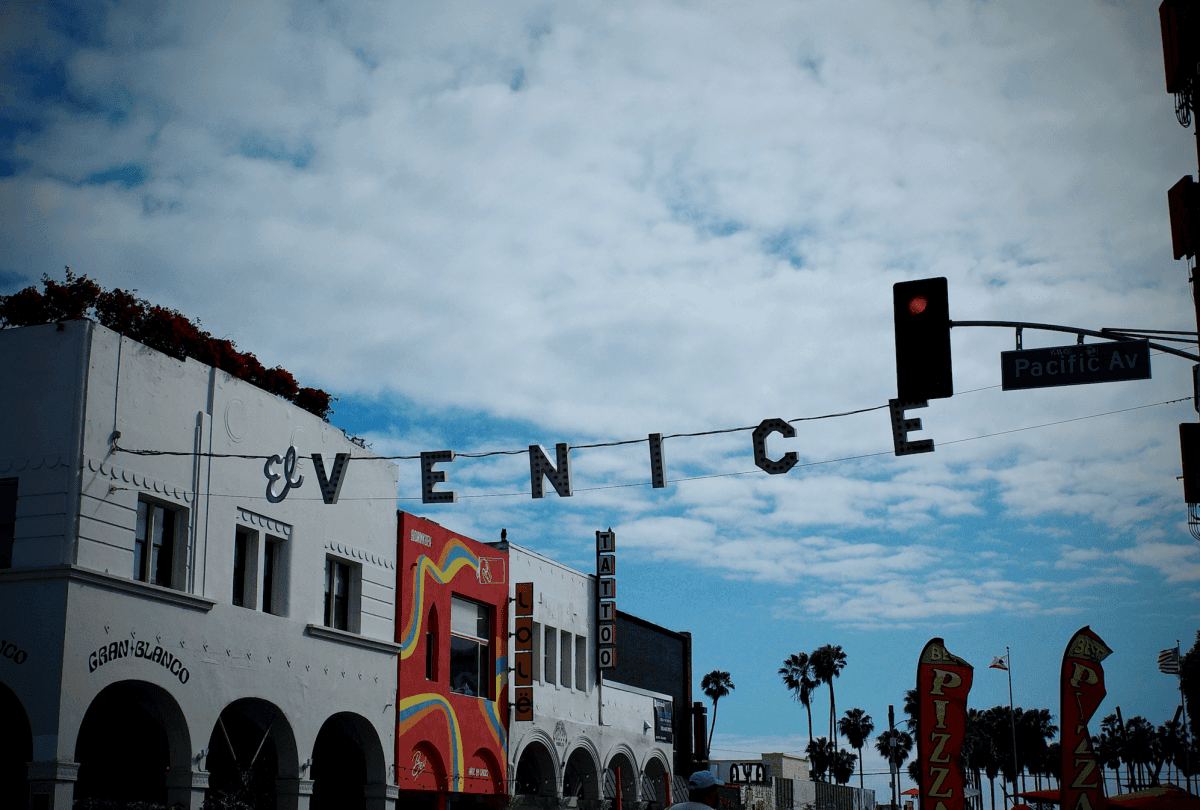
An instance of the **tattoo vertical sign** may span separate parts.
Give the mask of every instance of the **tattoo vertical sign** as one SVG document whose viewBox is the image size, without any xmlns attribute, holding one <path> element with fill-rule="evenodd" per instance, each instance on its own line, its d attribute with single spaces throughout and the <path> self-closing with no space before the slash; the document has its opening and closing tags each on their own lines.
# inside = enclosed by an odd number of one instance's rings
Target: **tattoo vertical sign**
<svg viewBox="0 0 1200 810">
<path fill-rule="evenodd" d="M 1106 695 L 1102 662 L 1113 651 L 1086 625 L 1075 633 L 1065 651 L 1062 666 L 1060 690 L 1062 770 L 1061 775 L 1061 807 L 1065 810 L 1100 810 L 1105 804 L 1100 772 L 1087 725 Z"/>
<path fill-rule="evenodd" d="M 917 675 L 917 691 L 919 703 L 918 724 L 918 754 L 920 766 L 920 807 L 924 810 L 965 810 L 964 794 L 965 778 L 961 751 L 966 732 L 967 699 L 973 680 L 973 667 L 964 660 L 948 652 L 941 638 L 934 638 L 927 643 L 921 654 Z"/>
</svg>

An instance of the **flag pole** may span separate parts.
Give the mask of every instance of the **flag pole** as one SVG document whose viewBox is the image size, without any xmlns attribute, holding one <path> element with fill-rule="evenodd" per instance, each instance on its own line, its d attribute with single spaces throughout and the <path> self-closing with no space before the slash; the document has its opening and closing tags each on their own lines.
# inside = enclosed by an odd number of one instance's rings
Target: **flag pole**
<svg viewBox="0 0 1200 810">
<path fill-rule="evenodd" d="M 1006 658 L 1010 699 L 1010 727 L 1012 734 L 1012 741 L 1014 761 L 1014 775 L 1012 801 L 1014 806 L 1016 803 L 1016 795 L 1018 791 L 1018 777 L 1019 769 L 1017 757 L 1017 750 L 1015 732 L 1015 715 L 1013 705 L 1013 699 L 1011 669 L 1012 669 L 1010 648 L 1006 644 Z"/>
<path fill-rule="evenodd" d="M 1176 655 L 1177 681 L 1181 699 L 1182 716 L 1184 733 L 1185 775 L 1187 790 L 1191 792 L 1191 780 L 1190 751 L 1191 745 L 1186 706 L 1186 701 L 1182 685 L 1182 668 L 1179 664 L 1179 657 L 1180 642 L 1177 638 L 1175 651 Z"/>
</svg>

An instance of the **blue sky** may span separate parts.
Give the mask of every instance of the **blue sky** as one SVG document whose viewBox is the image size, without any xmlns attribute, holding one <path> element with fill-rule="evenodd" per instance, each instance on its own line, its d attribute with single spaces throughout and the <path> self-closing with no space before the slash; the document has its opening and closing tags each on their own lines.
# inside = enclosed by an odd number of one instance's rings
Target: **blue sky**
<svg viewBox="0 0 1200 810">
<path fill-rule="evenodd" d="M 11 292 L 65 266 L 199 318 L 206 329 L 340 397 L 333 420 L 384 454 L 554 447 L 724 429 L 882 406 L 895 394 L 890 285 L 911 278 L 947 276 L 952 319 L 1194 330 L 1185 264 L 1171 260 L 1166 190 L 1197 165 L 1193 135 L 1177 125 L 1164 84 L 1156 2 L 843 2 L 297 3 L 11 4 L 1 12 L 0 291 Z M 510 539 L 587 571 L 596 528 L 617 531 L 621 608 L 694 636 L 694 673 L 728 669 L 738 688 L 720 706 L 714 755 L 732 759 L 803 748 L 807 720 L 775 675 L 787 654 L 834 642 L 848 651 L 848 666 L 835 684 L 838 711 L 860 706 L 881 726 L 911 684 L 921 646 L 934 635 L 977 667 L 971 706 L 1006 703 L 1007 679 L 987 663 L 1012 646 L 1015 702 L 1057 712 L 1057 668 L 1070 635 L 1088 624 L 1113 648 L 1102 710 L 1166 721 L 1177 703 L 1173 680 L 1153 667 L 1158 649 L 1195 640 L 1200 553 L 1186 531 L 1176 425 L 1194 419 L 1188 362 L 1156 355 L 1150 381 L 1002 393 L 998 353 L 1014 348 L 1012 330 L 962 328 L 953 332 L 955 396 L 918 412 L 936 453 L 894 458 L 886 409 L 799 424 L 795 439 L 773 438 L 772 453 L 797 451 L 803 465 L 780 477 L 755 472 L 748 431 L 666 441 L 668 488 L 650 489 L 646 444 L 574 451 L 575 497 L 531 500 L 524 456 L 460 459 L 445 470 L 462 499 L 455 505 L 399 504 L 478 540 Z M 419 466 L 402 461 L 399 498 L 420 497 Z M 1071 336 L 1026 332 L 1026 348 L 1073 343 Z M 818 734 L 828 710 L 824 694 L 813 709 Z"/>
</svg>

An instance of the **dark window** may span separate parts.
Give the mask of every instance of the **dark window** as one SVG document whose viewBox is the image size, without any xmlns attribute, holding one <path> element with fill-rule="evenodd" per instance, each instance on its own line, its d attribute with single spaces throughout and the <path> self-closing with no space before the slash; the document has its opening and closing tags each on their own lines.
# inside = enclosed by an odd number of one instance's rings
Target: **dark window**
<svg viewBox="0 0 1200 810">
<path fill-rule="evenodd" d="M 348 564 L 326 558 L 325 585 L 324 624 L 335 629 L 349 630 L 350 568 Z"/>
<path fill-rule="evenodd" d="M 17 479 L 0 480 L 0 568 L 11 568 L 14 544 L 17 494 Z"/>
<path fill-rule="evenodd" d="M 174 557 L 176 522 L 175 512 L 162 506 L 139 500 L 136 525 L 133 575 L 135 579 L 166 587 L 172 587 L 172 572 Z"/>
<path fill-rule="evenodd" d="M 431 606 L 428 616 L 426 639 L 426 679 L 430 681 L 437 681 L 439 673 L 438 658 L 439 621 L 436 606 Z"/>
<path fill-rule="evenodd" d="M 451 597 L 450 675 L 451 690 L 460 694 L 487 698 L 491 698 L 490 677 L 491 658 L 488 639 L 490 634 L 491 612 L 489 607 L 463 599 Z"/>
<path fill-rule="evenodd" d="M 563 687 L 570 688 L 572 684 L 572 662 L 571 664 L 572 651 L 571 634 L 565 631 L 560 633 L 560 682 Z"/>
<path fill-rule="evenodd" d="M 276 605 L 275 581 L 277 564 L 280 558 L 280 551 L 281 541 L 278 537 L 268 536 L 264 547 L 263 574 L 263 592 L 262 611 L 278 615 L 281 611 L 282 605 Z"/>
<path fill-rule="evenodd" d="M 575 688 L 578 690 L 586 691 L 587 685 L 587 671 L 586 667 L 587 655 L 587 640 L 584 636 L 575 636 Z"/>
<path fill-rule="evenodd" d="M 556 628 L 545 626 L 545 641 L 543 646 L 544 674 L 545 683 L 552 684 L 556 683 L 556 662 L 557 640 L 557 632 Z"/>
<path fill-rule="evenodd" d="M 246 577 L 247 559 L 251 543 L 250 532 L 239 528 L 235 533 L 232 603 L 235 606 L 247 607 L 246 602 Z"/>
</svg>

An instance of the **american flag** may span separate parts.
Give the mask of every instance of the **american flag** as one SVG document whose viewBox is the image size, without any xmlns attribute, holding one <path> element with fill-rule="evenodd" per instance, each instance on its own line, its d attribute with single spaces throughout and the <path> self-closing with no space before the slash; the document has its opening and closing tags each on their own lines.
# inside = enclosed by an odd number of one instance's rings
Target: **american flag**
<svg viewBox="0 0 1200 810">
<path fill-rule="evenodd" d="M 1179 664 L 1179 652 L 1178 647 L 1162 650 L 1158 655 L 1158 668 L 1162 673 L 1178 675 L 1180 671 Z"/>
</svg>

